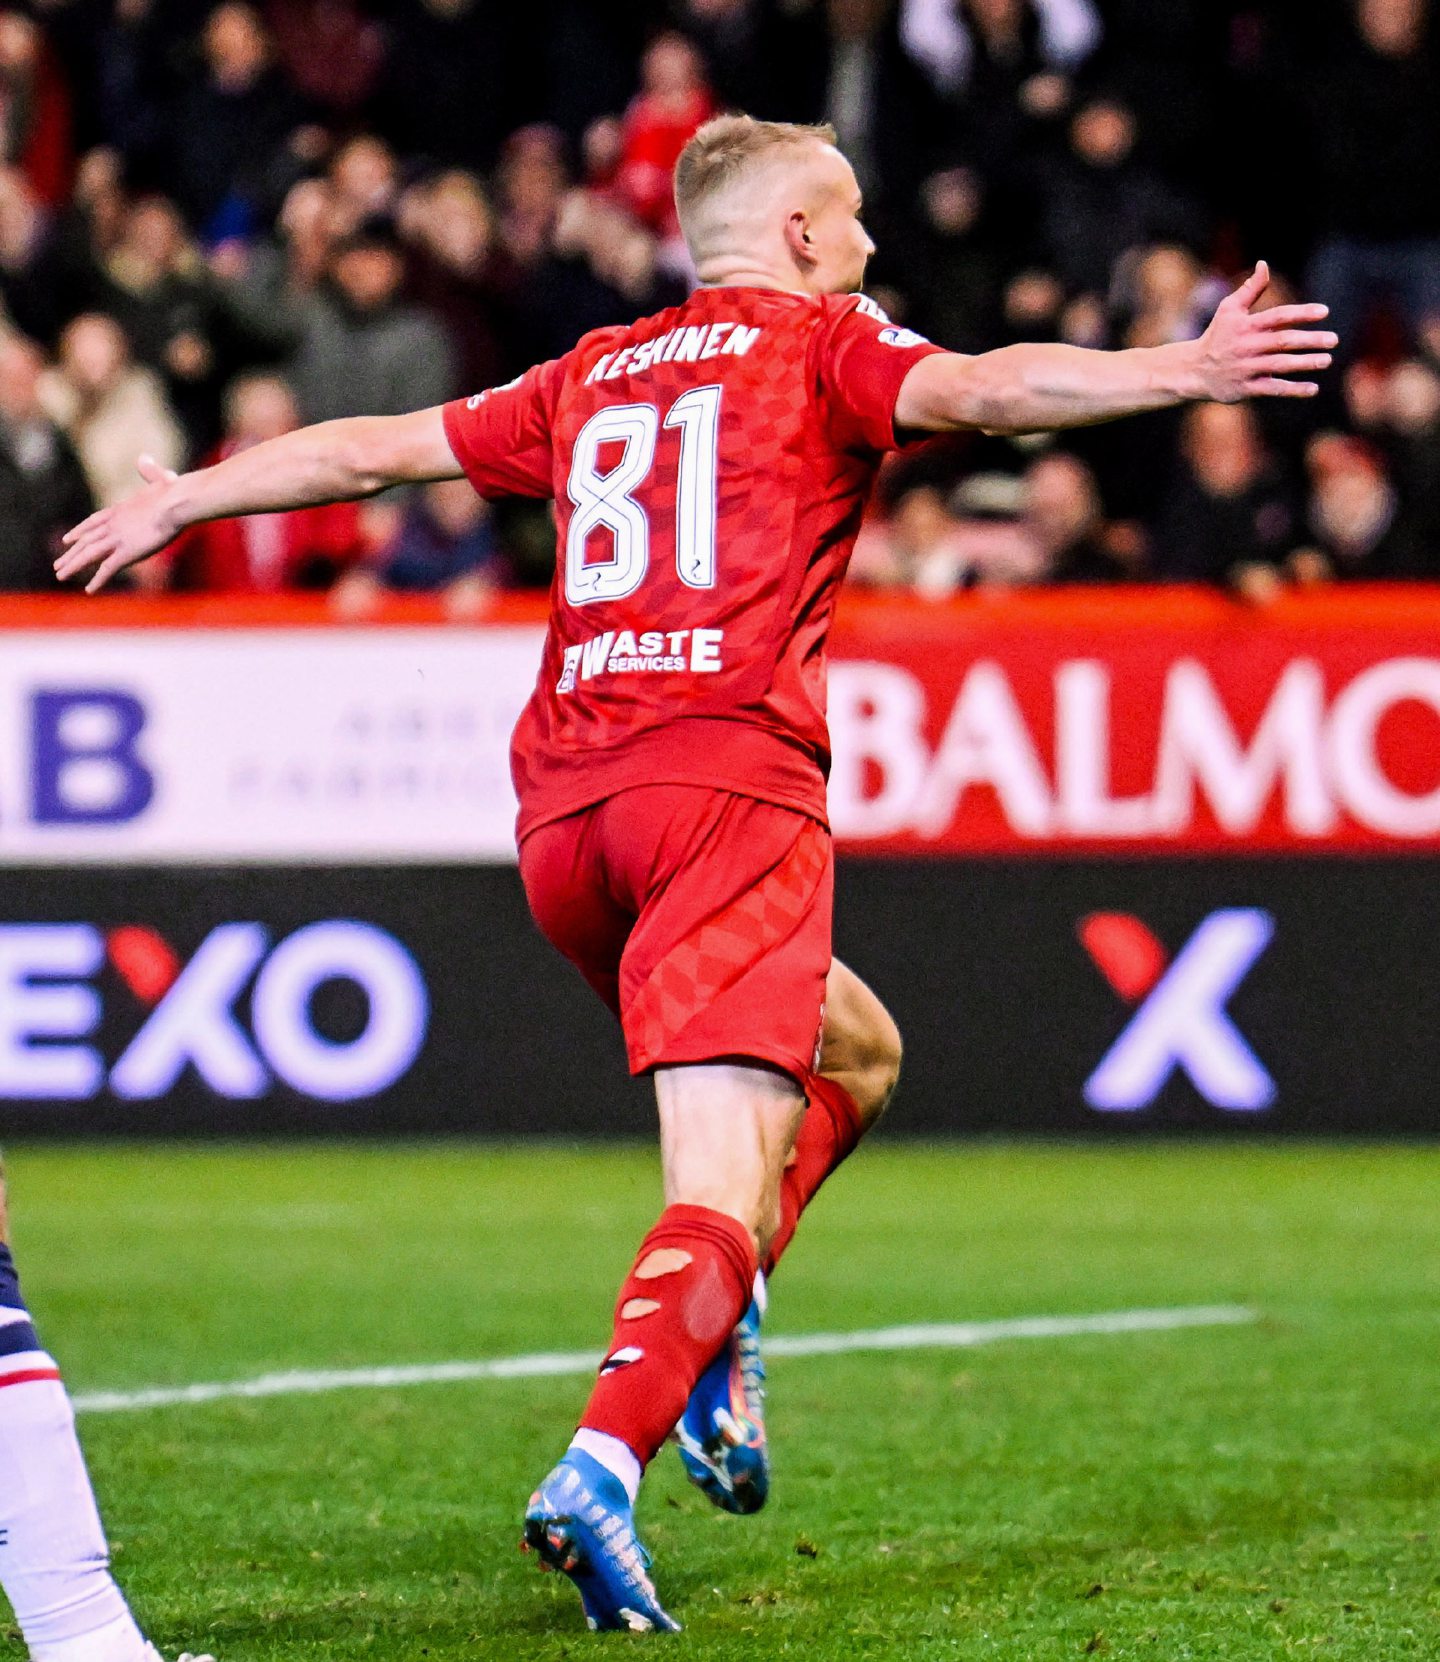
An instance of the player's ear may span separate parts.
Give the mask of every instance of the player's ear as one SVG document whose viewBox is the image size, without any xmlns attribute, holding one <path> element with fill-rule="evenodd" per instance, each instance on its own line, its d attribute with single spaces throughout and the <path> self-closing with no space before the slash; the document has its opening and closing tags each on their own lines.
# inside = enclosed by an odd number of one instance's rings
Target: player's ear
<svg viewBox="0 0 1440 1662">
<path fill-rule="evenodd" d="M 796 209 L 790 213 L 786 221 L 785 231 L 786 243 L 792 257 L 803 270 L 810 270 L 817 262 L 817 256 L 814 249 L 808 216 L 803 209 Z"/>
</svg>

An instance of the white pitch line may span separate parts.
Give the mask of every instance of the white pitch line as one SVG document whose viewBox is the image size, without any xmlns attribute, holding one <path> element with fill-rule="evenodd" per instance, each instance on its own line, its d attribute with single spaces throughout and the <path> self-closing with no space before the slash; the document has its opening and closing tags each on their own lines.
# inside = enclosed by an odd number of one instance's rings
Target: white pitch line
<svg viewBox="0 0 1440 1662">
<path fill-rule="evenodd" d="M 114 1392 L 94 1392 L 75 1396 L 73 1406 L 80 1412 L 115 1412 L 234 1399 L 324 1393 L 337 1390 L 586 1374 L 596 1369 L 602 1357 L 594 1352 L 555 1352 L 482 1360 L 344 1370 L 296 1371 L 268 1374 L 249 1379 Z M 1039 1316 L 970 1323 L 913 1325 L 835 1333 L 767 1337 L 765 1349 L 770 1356 L 805 1356 L 865 1352 L 972 1348 L 1010 1339 L 1036 1339 L 1149 1332 L 1245 1324 L 1258 1320 L 1258 1312 L 1244 1306 L 1222 1305 L 1120 1311 L 1083 1316 Z"/>
</svg>

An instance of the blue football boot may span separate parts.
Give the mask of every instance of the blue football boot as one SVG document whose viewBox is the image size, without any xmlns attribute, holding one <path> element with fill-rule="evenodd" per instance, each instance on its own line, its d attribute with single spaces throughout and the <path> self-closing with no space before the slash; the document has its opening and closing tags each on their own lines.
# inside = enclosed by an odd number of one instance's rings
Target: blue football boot
<svg viewBox="0 0 1440 1662">
<path fill-rule="evenodd" d="M 691 1481 L 716 1505 L 734 1514 L 751 1514 L 763 1507 L 769 1492 L 769 1464 L 763 1414 L 765 1371 L 760 1351 L 760 1330 L 763 1313 L 764 1283 L 757 1278 L 757 1294 L 721 1352 L 697 1382 L 676 1431 L 681 1460 Z"/>
<path fill-rule="evenodd" d="M 580 1595 L 587 1624 L 592 1631 L 679 1632 L 681 1627 L 660 1605 L 656 1590 L 646 1571 L 651 1560 L 635 1536 L 631 1504 L 621 1481 L 587 1453 L 572 1450 L 550 1473 L 530 1498 L 525 1517 L 522 1550 L 537 1552 L 543 1568 L 559 1570 L 570 1578 Z"/>
</svg>

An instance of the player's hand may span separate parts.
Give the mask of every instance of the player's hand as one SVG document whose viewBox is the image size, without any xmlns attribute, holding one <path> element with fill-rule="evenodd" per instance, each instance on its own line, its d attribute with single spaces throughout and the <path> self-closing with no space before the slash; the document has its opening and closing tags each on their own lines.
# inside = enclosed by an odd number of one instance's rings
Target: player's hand
<svg viewBox="0 0 1440 1662">
<path fill-rule="evenodd" d="M 168 490 L 178 475 L 147 456 L 141 456 L 136 467 L 145 483 L 139 492 L 116 505 L 98 510 L 63 536 L 64 550 L 54 563 L 55 574 L 62 582 L 91 571 L 85 592 L 93 594 L 105 586 L 119 572 L 163 548 L 177 533 Z"/>
<path fill-rule="evenodd" d="M 1328 308 L 1320 304 L 1286 305 L 1260 311 L 1255 309 L 1271 280 L 1268 265 L 1262 260 L 1241 286 L 1222 301 L 1205 333 L 1196 344 L 1201 398 L 1229 404 L 1256 396 L 1311 397 L 1319 392 L 1318 383 L 1292 376 L 1307 376 L 1329 367 L 1339 338 L 1332 332 L 1312 327 L 1328 317 Z"/>
</svg>

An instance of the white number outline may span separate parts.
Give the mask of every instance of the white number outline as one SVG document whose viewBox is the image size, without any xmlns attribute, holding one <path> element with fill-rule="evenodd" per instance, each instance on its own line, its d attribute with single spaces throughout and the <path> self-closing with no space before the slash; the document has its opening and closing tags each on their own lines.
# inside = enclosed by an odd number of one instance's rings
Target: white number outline
<svg viewBox="0 0 1440 1662">
<path fill-rule="evenodd" d="M 639 403 L 604 407 L 586 421 L 576 438 L 566 490 L 573 507 L 566 538 L 565 591 L 567 602 L 576 606 L 629 597 L 643 584 L 651 558 L 649 517 L 634 495 L 653 471 L 661 423 L 656 405 Z M 680 432 L 675 499 L 675 562 L 679 582 L 692 589 L 711 590 L 717 581 L 717 506 L 720 415 L 723 386 L 714 383 L 686 390 L 671 406 L 662 425 Z M 585 561 L 586 545 L 592 533 L 603 528 L 612 534 L 614 552 L 609 561 Z M 601 475 L 595 466 L 600 446 L 606 442 L 620 442 L 624 448 L 614 467 Z"/>
<path fill-rule="evenodd" d="M 574 507 L 567 534 L 565 587 L 568 600 L 575 605 L 627 597 L 641 585 L 649 565 L 649 525 L 643 509 L 631 493 L 651 474 L 659 432 L 659 412 L 650 404 L 608 406 L 589 418 L 577 436 L 566 490 Z M 612 532 L 613 558 L 586 564 L 585 551 L 589 535 L 600 527 Z M 623 444 L 622 456 L 608 473 L 598 473 L 596 465 L 600 444 L 617 441 Z"/>
<path fill-rule="evenodd" d="M 678 428 L 682 437 L 676 484 L 675 553 L 677 574 L 682 584 L 701 591 L 715 588 L 717 560 L 716 537 L 720 411 L 723 387 L 717 383 L 688 389 L 671 407 L 663 423 L 666 429 Z"/>
</svg>

